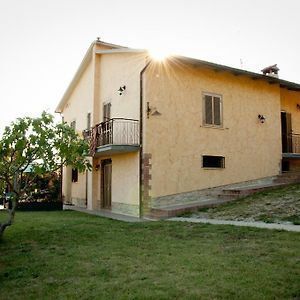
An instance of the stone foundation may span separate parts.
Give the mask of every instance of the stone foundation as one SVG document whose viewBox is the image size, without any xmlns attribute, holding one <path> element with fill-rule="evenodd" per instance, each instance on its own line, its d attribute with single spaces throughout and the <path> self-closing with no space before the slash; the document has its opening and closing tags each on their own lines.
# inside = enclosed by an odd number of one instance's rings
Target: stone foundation
<svg viewBox="0 0 300 300">
<path fill-rule="evenodd" d="M 138 205 L 121 203 L 116 202 L 112 202 L 112 207 L 111 211 L 114 213 L 116 213 L 130 216 L 139 217 L 139 207 Z"/>
<path fill-rule="evenodd" d="M 75 207 L 79 207 L 86 208 L 86 199 L 78 198 L 72 198 L 72 205 L 77 206 Z"/>
</svg>

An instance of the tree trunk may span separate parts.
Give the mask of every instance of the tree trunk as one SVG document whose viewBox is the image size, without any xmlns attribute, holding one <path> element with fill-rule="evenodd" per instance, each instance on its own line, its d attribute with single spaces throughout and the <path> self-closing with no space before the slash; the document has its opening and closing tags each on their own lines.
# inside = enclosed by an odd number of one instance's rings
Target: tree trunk
<svg viewBox="0 0 300 300">
<path fill-rule="evenodd" d="M 7 227 L 13 224 L 15 213 L 16 208 L 17 204 L 17 201 L 14 196 L 12 200 L 12 207 L 7 209 L 8 213 L 8 217 L 6 221 L 2 223 L 0 223 L 0 240 L 2 237 L 4 232 Z"/>
</svg>

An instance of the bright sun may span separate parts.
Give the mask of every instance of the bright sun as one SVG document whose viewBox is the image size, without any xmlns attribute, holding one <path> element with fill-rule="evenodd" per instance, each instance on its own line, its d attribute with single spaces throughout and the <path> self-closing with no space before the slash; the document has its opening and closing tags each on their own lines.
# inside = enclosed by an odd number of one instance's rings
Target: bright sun
<svg viewBox="0 0 300 300">
<path fill-rule="evenodd" d="M 149 52 L 150 55 L 154 60 L 161 61 L 165 60 L 169 55 L 170 57 L 170 52 L 165 49 L 161 48 L 152 48 L 154 49 L 150 49 Z"/>
</svg>

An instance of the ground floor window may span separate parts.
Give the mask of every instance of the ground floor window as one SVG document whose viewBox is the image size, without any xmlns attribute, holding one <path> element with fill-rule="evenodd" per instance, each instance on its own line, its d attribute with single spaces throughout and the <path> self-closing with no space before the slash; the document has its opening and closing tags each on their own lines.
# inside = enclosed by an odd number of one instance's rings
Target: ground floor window
<svg viewBox="0 0 300 300">
<path fill-rule="evenodd" d="M 78 182 L 78 169 L 72 169 L 72 182 Z"/>
<path fill-rule="evenodd" d="M 207 155 L 203 155 L 202 158 L 202 167 L 205 168 L 225 168 L 225 157 L 221 156 L 215 156 Z"/>
</svg>

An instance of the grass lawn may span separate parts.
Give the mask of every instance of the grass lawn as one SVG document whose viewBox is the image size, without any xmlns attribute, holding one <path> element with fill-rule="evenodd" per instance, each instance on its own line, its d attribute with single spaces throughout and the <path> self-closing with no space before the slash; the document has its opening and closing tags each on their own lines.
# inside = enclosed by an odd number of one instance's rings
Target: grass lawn
<svg viewBox="0 0 300 300">
<path fill-rule="evenodd" d="M 259 193 L 246 197 L 236 201 L 218 206 L 214 208 L 204 209 L 200 209 L 198 213 L 196 213 L 199 217 L 212 218 L 228 220 L 239 220 L 262 221 L 269 223 L 289 223 L 297 225 L 300 225 L 300 184 L 297 184 L 289 186 Z M 188 214 L 191 215 L 195 216 L 195 214 Z"/>
<path fill-rule="evenodd" d="M 17 212 L 16 223 L 7 230 L 0 244 L 0 299 L 179 299 L 300 299 L 300 233 L 227 226 L 221 226 L 164 221 L 141 223 L 125 223 L 76 212 L 61 211 L 59 212 Z M 4 213 L 0 212 L 0 220 Z"/>
</svg>

